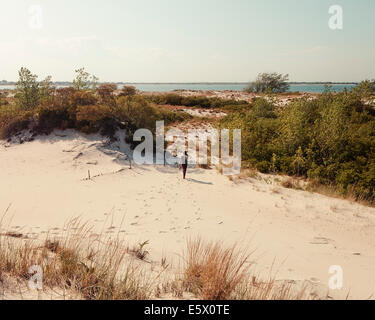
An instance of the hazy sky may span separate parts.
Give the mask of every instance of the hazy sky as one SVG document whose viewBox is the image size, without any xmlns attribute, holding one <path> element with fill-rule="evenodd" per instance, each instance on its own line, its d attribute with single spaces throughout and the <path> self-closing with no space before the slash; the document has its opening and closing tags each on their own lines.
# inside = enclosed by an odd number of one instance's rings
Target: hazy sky
<svg viewBox="0 0 375 320">
<path fill-rule="evenodd" d="M 291 81 L 357 81 L 368 78 L 375 78 L 375 0 L 183 0 L 33 0 L 0 0 L 0 79 L 16 80 L 21 66 L 26 66 L 41 77 L 52 75 L 54 80 L 73 80 L 74 70 L 83 66 L 104 81 L 154 82 L 247 81 L 255 77 L 257 73 L 265 71 L 289 73 Z M 335 4 L 341 5 L 344 13 L 344 30 L 332 30 L 328 27 L 329 7 Z M 42 9 L 42 20 L 38 16 L 36 4 Z"/>
</svg>

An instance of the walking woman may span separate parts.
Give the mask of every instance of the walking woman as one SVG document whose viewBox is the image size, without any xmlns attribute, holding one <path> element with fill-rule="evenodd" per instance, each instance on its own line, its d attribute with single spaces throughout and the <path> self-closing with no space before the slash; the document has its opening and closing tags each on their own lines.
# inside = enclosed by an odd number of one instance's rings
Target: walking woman
<svg viewBox="0 0 375 320">
<path fill-rule="evenodd" d="M 185 179 L 188 165 L 188 154 L 186 150 L 184 154 L 184 155 L 181 160 L 182 160 L 181 165 L 182 165 L 183 175 L 183 179 Z"/>
</svg>

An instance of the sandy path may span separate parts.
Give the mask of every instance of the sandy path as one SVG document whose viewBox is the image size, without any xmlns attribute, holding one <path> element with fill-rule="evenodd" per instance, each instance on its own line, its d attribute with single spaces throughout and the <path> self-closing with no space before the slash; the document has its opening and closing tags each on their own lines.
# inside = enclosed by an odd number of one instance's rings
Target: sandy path
<svg viewBox="0 0 375 320">
<path fill-rule="evenodd" d="M 102 147 L 103 139 L 98 136 L 88 137 L 67 131 L 64 138 L 53 135 L 20 145 L 0 143 L 0 213 L 11 204 L 6 221 L 7 228 L 15 231 L 19 230 L 31 237 L 36 237 L 48 232 L 58 235 L 69 218 L 79 216 L 99 226 L 106 222 L 105 232 L 111 233 L 120 232 L 126 235 L 130 243 L 150 240 L 150 258 L 158 262 L 164 254 L 170 260 L 177 260 L 188 237 L 198 235 L 208 239 L 220 239 L 229 244 L 237 242 L 256 251 L 253 256 L 260 274 L 268 275 L 275 259 L 273 270 L 277 272 L 277 279 L 306 280 L 326 287 L 330 276 L 328 270 L 331 265 L 340 265 L 344 271 L 344 288 L 340 291 L 330 291 L 330 295 L 337 298 L 344 297 L 350 289 L 350 298 L 368 298 L 375 290 L 375 209 L 315 194 L 276 187 L 263 181 L 255 181 L 236 184 L 213 170 L 189 169 L 188 180 L 184 181 L 176 168 L 164 167 L 136 167 L 130 170 L 128 163 L 119 153 Z M 89 169 L 91 176 L 101 175 L 86 181 Z"/>
</svg>

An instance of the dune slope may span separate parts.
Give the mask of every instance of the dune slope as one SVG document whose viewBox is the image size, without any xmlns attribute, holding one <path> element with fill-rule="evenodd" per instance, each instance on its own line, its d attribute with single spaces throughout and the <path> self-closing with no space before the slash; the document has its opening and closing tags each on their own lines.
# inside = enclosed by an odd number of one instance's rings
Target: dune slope
<svg viewBox="0 0 375 320">
<path fill-rule="evenodd" d="M 259 273 L 265 275 L 276 274 L 276 278 L 311 282 L 328 290 L 329 266 L 340 265 L 344 272 L 344 289 L 336 291 L 329 290 L 329 295 L 335 298 L 345 298 L 347 294 L 354 299 L 370 297 L 375 291 L 375 278 L 373 274 L 375 263 L 375 209 L 344 200 L 330 198 L 317 194 L 287 189 L 259 180 L 234 183 L 214 170 L 189 168 L 187 180 L 183 181 L 177 168 L 158 166 L 130 166 L 123 152 L 127 152 L 125 145 L 117 143 L 109 145 L 104 138 L 97 135 L 87 136 L 70 131 L 56 132 L 47 137 L 37 137 L 34 141 L 21 144 L 0 142 L 0 213 L 10 206 L 2 227 L 14 231 L 20 232 L 30 238 L 37 238 L 48 232 L 57 236 L 61 233 L 65 222 L 78 215 L 101 228 L 106 221 L 106 233 L 122 232 L 133 243 L 149 240 L 150 259 L 159 260 L 166 255 L 170 261 L 177 260 L 189 237 L 200 236 L 209 240 L 219 239 L 228 244 L 236 243 L 255 251 L 252 257 Z"/>
</svg>

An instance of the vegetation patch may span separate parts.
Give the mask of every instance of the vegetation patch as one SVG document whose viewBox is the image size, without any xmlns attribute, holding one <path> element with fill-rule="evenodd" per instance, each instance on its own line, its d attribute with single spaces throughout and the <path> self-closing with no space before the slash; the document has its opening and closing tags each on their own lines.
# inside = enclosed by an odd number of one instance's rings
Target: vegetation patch
<svg viewBox="0 0 375 320">
<path fill-rule="evenodd" d="M 115 93 L 117 88 L 116 84 L 105 84 L 97 87 L 97 78 L 86 72 L 83 68 L 76 70 L 77 76 L 71 87 L 57 89 L 53 87 L 50 76 L 41 82 L 37 82 L 37 76 L 33 74 L 26 68 L 22 68 L 19 72 L 19 80 L 17 84 L 14 104 L 2 104 L 0 108 L 0 138 L 7 139 L 27 129 L 36 134 L 49 134 L 55 129 L 76 129 L 85 133 L 99 133 L 112 137 L 118 128 L 127 129 L 128 138 L 132 143 L 132 136 L 137 129 L 144 128 L 154 131 L 156 121 L 164 120 L 166 125 L 187 120 L 192 117 L 184 112 L 176 112 L 161 108 L 137 93 L 134 87 L 125 86 L 117 96 Z"/>
<path fill-rule="evenodd" d="M 328 90 L 312 101 L 305 98 L 294 100 L 284 107 L 279 107 L 269 99 L 259 98 L 254 100 L 250 109 L 231 113 L 217 122 L 217 128 L 242 129 L 242 158 L 244 167 L 256 169 L 263 173 L 278 173 L 307 179 L 314 183 L 310 188 L 321 186 L 328 186 L 341 195 L 375 204 L 375 107 L 367 102 L 374 93 L 373 82 L 366 82 L 362 83 L 354 89 L 340 93 L 333 93 Z"/>
</svg>

